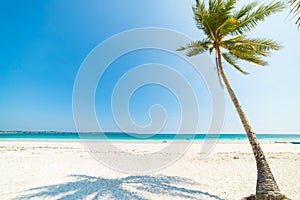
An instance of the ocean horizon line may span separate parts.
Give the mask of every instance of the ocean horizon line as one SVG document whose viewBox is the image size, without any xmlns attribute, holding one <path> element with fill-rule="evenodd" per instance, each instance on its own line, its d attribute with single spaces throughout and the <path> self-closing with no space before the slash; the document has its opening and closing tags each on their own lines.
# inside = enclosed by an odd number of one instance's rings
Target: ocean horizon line
<svg viewBox="0 0 300 200">
<path fill-rule="evenodd" d="M 169 140 L 228 140 L 248 140 L 246 133 L 234 134 L 229 133 L 225 134 L 205 134 L 201 133 L 189 134 L 187 133 L 183 134 L 161 133 L 157 134 L 153 133 L 148 134 L 144 133 L 135 133 L 113 132 L 85 132 L 81 133 L 75 132 L 63 132 L 45 131 L 41 132 L 37 131 L 11 131 L 7 132 L 0 132 L 0 139 L 24 139 L 47 140 L 109 140 L 121 140 L 125 141 L 140 140 L 154 140 L 158 141 Z M 286 141 L 300 141 L 300 134 L 257 134 L 257 138 L 263 140 Z"/>
<path fill-rule="evenodd" d="M 97 131 L 81 131 L 83 132 L 77 131 L 63 131 L 49 130 L 51 131 L 43 130 L 0 130 L 0 134 L 20 133 L 24 133 L 24 134 L 28 133 L 32 133 L 39 134 L 39 133 L 46 134 L 48 133 L 53 134 L 143 134 L 147 135 L 147 134 L 151 135 L 156 134 L 168 134 L 175 135 L 173 134 L 192 135 L 198 134 L 213 135 L 219 135 L 236 134 L 236 135 L 247 134 L 244 132 L 222 132 L 218 133 L 200 132 L 194 133 L 184 132 L 180 132 L 178 133 L 174 131 L 175 132 L 162 132 L 158 133 L 146 132 L 139 132 L 141 133 L 136 132 L 132 132 L 112 131 L 105 131 L 101 132 Z M 300 135 L 300 131 L 298 132 L 287 132 L 281 131 L 283 132 L 257 132 L 254 134 L 258 135 L 262 135 L 260 134 L 267 135 L 283 135 L 281 134 L 288 135 Z"/>
</svg>

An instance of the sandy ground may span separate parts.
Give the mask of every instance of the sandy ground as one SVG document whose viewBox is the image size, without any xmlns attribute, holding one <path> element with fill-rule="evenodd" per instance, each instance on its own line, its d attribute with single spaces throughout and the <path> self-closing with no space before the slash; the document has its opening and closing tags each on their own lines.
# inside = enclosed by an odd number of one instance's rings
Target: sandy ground
<svg viewBox="0 0 300 200">
<path fill-rule="evenodd" d="M 107 157 L 121 162 L 126 162 L 122 153 L 104 148 L 97 155 L 88 153 L 85 147 L 80 142 L 10 141 L 0 141 L 0 199 L 123 199 L 134 199 L 138 200 L 151 199 L 225 199 L 231 200 L 240 199 L 255 192 L 256 174 L 256 168 L 249 144 L 217 144 L 207 156 L 201 149 L 201 143 L 194 143 L 191 147 L 179 160 L 160 170 L 150 173 L 142 173 L 136 174 L 120 172 L 103 165 L 98 161 Z M 300 199 L 300 145 L 284 144 L 261 144 L 264 150 L 274 175 L 282 192 L 292 199 L 296 200 Z M 147 158 L 147 154 L 155 152 L 160 156 L 155 164 L 168 160 L 172 153 L 164 152 L 164 148 L 170 146 L 170 142 L 164 143 L 160 142 L 144 143 L 134 143 L 118 142 L 118 147 L 124 152 L 130 152 L 140 157 L 145 157 L 144 163 L 139 163 L 127 160 L 126 166 L 152 166 L 154 161 Z M 115 168 L 116 166 L 109 166 Z"/>
</svg>

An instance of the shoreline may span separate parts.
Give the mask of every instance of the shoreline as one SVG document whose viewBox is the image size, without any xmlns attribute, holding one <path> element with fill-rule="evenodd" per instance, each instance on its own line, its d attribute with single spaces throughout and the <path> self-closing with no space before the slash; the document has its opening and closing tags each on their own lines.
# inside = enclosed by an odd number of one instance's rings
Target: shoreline
<svg viewBox="0 0 300 200">
<path fill-rule="evenodd" d="M 219 139 L 221 138 L 213 139 L 178 139 L 174 140 L 166 139 L 154 139 L 142 140 L 136 139 L 138 140 L 130 139 L 132 140 L 120 139 L 66 139 L 55 139 L 35 138 L 37 139 L 31 138 L 0 138 L 0 143 L 3 142 L 33 142 L 44 143 L 42 142 L 51 143 L 69 143 L 67 142 L 74 143 L 82 143 L 91 142 L 108 143 L 106 142 L 113 143 L 166 143 L 179 142 L 186 143 L 205 143 L 226 144 L 249 144 L 248 138 L 244 139 Z M 278 139 L 271 138 L 273 139 L 268 139 L 262 138 L 264 139 L 258 139 L 261 145 L 262 144 L 284 144 L 299 145 L 300 147 L 300 144 L 292 144 L 292 142 L 300 142 L 300 139 L 287 139 L 281 138 L 283 139 L 277 138 Z"/>
</svg>

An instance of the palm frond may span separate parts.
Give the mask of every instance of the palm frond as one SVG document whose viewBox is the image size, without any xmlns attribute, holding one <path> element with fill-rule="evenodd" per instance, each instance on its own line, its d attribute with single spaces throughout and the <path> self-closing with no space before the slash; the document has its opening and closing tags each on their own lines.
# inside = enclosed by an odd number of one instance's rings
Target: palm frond
<svg viewBox="0 0 300 200">
<path fill-rule="evenodd" d="M 279 1 L 280 2 L 273 2 L 269 4 L 264 4 L 260 5 L 257 9 L 253 11 L 253 7 L 252 9 L 250 5 L 249 8 L 248 13 L 245 13 L 239 20 L 239 24 L 236 29 L 235 34 L 242 34 L 248 31 L 250 31 L 254 28 L 255 28 L 258 23 L 265 20 L 267 17 L 271 15 L 284 10 L 286 6 L 285 5 L 283 2 Z M 255 4 L 256 3 L 252 4 L 255 5 Z"/>
<path fill-rule="evenodd" d="M 240 10 L 236 11 L 233 13 L 233 17 L 239 20 L 240 19 L 242 18 L 251 12 L 258 4 L 258 2 L 256 1 L 252 2 L 251 2 L 242 7 Z"/>
<path fill-rule="evenodd" d="M 289 0 L 288 3 L 291 7 L 292 6 L 290 13 L 294 13 L 295 15 L 295 16 L 300 14 L 300 1 L 298 0 Z M 299 28 L 300 26 L 300 17 L 298 17 L 297 21 L 296 19 L 296 25 L 297 23 Z"/>
<path fill-rule="evenodd" d="M 177 49 L 177 51 L 182 51 L 187 50 L 187 54 L 186 55 L 190 57 L 195 55 L 200 54 L 208 50 L 211 45 L 213 44 L 211 40 L 207 38 L 200 41 L 194 41 L 185 46 L 183 46 Z"/>
<path fill-rule="evenodd" d="M 221 38 L 222 38 L 229 34 L 236 29 L 237 24 L 237 20 L 234 18 L 229 18 L 217 29 L 216 34 Z"/>
<path fill-rule="evenodd" d="M 215 38 L 212 30 L 210 26 L 211 26 L 209 19 L 210 19 L 209 14 L 206 8 L 205 9 L 205 4 L 202 0 L 200 3 L 198 0 L 196 6 L 194 6 L 192 7 L 194 15 L 194 19 L 196 23 L 197 28 L 201 30 L 209 37 L 214 40 Z"/>
<path fill-rule="evenodd" d="M 267 52 L 273 50 L 279 50 L 281 49 L 281 45 L 280 45 L 276 42 L 273 40 L 261 38 L 256 38 L 258 39 L 249 39 L 244 41 L 247 42 L 250 44 L 255 46 L 256 50 L 256 52 L 262 51 Z"/>
<path fill-rule="evenodd" d="M 252 54 L 246 51 L 244 52 L 238 49 L 239 50 L 235 49 L 233 49 L 228 52 L 233 55 L 239 59 L 244 60 L 244 61 L 252 63 L 263 66 L 267 65 L 268 63 L 260 58 L 258 55 Z"/>
<path fill-rule="evenodd" d="M 273 50 L 278 50 L 282 47 L 279 44 L 272 40 L 268 39 L 260 38 L 252 39 L 248 39 L 244 36 L 239 36 L 222 42 L 221 46 L 226 49 L 230 51 L 231 50 L 238 50 L 242 52 L 245 52 L 257 55 L 268 56 L 270 55 L 270 51 Z"/>
<path fill-rule="evenodd" d="M 228 53 L 222 53 L 223 58 L 231 65 L 240 72 L 245 75 L 249 74 L 249 73 L 245 71 L 240 67 L 238 66 L 237 62 L 238 58 L 235 57 Z"/>
<path fill-rule="evenodd" d="M 226 13 L 226 15 L 230 15 L 230 13 L 235 7 L 235 3 L 236 5 L 237 0 L 227 0 L 227 2 L 225 2 L 224 10 Z"/>
<path fill-rule="evenodd" d="M 207 9 L 204 1 L 199 1 L 197 0 L 195 6 L 193 6 L 194 17 L 196 24 L 197 27 L 201 30 L 214 41 L 218 38 L 218 31 L 221 31 L 220 27 L 224 27 L 223 28 L 224 35 L 226 28 L 228 29 L 230 27 L 229 24 L 233 25 L 232 21 L 236 20 L 231 17 L 231 13 L 235 6 L 236 0 L 210 0 L 208 4 L 208 8 Z M 226 33 L 228 32 L 227 30 Z"/>
</svg>

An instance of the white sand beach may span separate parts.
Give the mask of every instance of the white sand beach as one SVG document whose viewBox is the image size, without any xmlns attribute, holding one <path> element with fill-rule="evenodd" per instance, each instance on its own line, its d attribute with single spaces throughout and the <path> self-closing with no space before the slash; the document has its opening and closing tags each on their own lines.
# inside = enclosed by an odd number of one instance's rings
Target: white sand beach
<svg viewBox="0 0 300 200">
<path fill-rule="evenodd" d="M 119 172 L 102 165 L 91 156 L 80 142 L 12 141 L 0 141 L 0 199 L 120 199 L 134 199 L 138 200 L 153 199 L 215 199 L 238 200 L 255 192 L 256 174 L 256 168 L 254 159 L 249 144 L 217 144 L 213 150 L 206 158 L 202 158 L 198 142 L 193 144 L 183 157 L 168 167 L 153 173 L 137 174 L 128 174 Z M 300 145 L 286 144 L 261 144 L 272 170 L 282 192 L 292 199 L 296 200 L 300 198 Z M 133 144 L 119 143 L 125 149 L 139 153 L 162 148 L 169 143 L 155 142 L 146 146 L 138 143 Z"/>
</svg>

